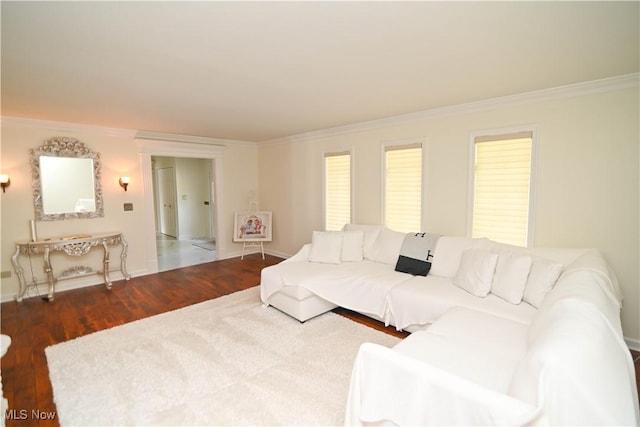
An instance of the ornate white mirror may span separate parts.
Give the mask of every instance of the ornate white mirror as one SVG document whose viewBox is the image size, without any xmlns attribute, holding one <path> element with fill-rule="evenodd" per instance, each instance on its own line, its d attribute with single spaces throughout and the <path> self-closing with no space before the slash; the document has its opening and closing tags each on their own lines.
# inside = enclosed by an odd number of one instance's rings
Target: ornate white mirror
<svg viewBox="0 0 640 427">
<path fill-rule="evenodd" d="M 94 218 L 103 216 L 103 207 L 100 177 L 101 169 L 99 153 L 94 152 L 83 143 L 76 139 L 68 137 L 54 137 L 44 142 L 42 146 L 31 150 L 31 162 L 33 178 L 33 186 L 34 206 L 36 219 L 43 221 L 76 218 Z"/>
</svg>

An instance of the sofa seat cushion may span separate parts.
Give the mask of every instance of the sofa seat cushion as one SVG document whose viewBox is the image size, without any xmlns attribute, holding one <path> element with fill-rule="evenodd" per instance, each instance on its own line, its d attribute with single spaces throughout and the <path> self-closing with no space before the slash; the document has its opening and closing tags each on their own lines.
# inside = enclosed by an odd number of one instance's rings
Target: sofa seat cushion
<svg viewBox="0 0 640 427">
<path fill-rule="evenodd" d="M 294 300 L 298 301 L 302 301 L 308 298 L 317 296 L 305 288 L 300 286 L 283 286 L 279 292 Z"/>
<path fill-rule="evenodd" d="M 312 292 L 331 302 L 345 308 L 366 314 L 372 314 L 387 320 L 387 309 L 386 296 L 392 288 L 412 277 L 411 275 L 394 271 L 394 266 L 365 260 L 359 263 L 343 264 L 341 270 L 317 277 L 312 280 L 306 280 L 300 284 Z"/>
<path fill-rule="evenodd" d="M 264 303 L 269 303 L 269 298 L 274 294 L 280 291 L 286 286 L 297 287 L 300 283 L 319 275 L 329 274 L 340 269 L 342 264 L 325 264 L 308 262 L 304 260 L 291 261 L 287 260 L 278 264 L 264 268 L 261 272 L 261 298 Z"/>
<path fill-rule="evenodd" d="M 455 307 L 447 312 L 427 330 L 416 332 L 395 346 L 394 350 L 427 363 L 438 368 L 467 379 L 492 390 L 507 394 L 513 374 L 527 350 L 527 326 L 519 322 L 512 321 L 485 313 L 460 307 Z"/>
<path fill-rule="evenodd" d="M 476 351 L 496 354 L 498 358 L 502 357 L 517 360 L 522 358 L 527 349 L 527 341 L 529 325 L 472 309 L 457 306 L 450 309 L 427 329 L 430 334 L 442 336 L 450 340 L 466 344 Z"/>
<path fill-rule="evenodd" d="M 394 266 L 365 260 L 360 262 L 335 264 L 322 264 L 303 261 L 285 262 L 263 269 L 261 277 L 261 295 L 263 302 L 268 303 L 270 296 L 286 287 L 300 287 L 330 302 L 345 308 L 367 314 L 372 314 L 387 320 L 387 309 L 386 296 L 390 289 L 412 277 L 411 275 L 394 271 Z"/>
<path fill-rule="evenodd" d="M 360 348 L 355 360 L 346 407 L 345 425 L 352 426 L 374 425 L 415 426 L 514 426 L 535 425 L 538 409 L 531 405 L 477 384 L 465 378 L 448 372 L 392 349 L 371 343 L 363 343 Z"/>
<path fill-rule="evenodd" d="M 269 305 L 276 308 L 301 322 L 317 316 L 334 309 L 337 306 L 311 293 L 300 287 L 285 287 L 279 292 L 273 294 L 269 300 Z"/>
<path fill-rule="evenodd" d="M 494 295 L 490 294 L 483 298 L 479 298 L 454 285 L 451 278 L 438 277 L 430 275 L 426 277 L 414 277 L 394 287 L 387 296 L 390 312 L 394 319 L 396 328 L 405 329 L 413 325 L 424 325 L 433 323 L 452 307 L 459 306 L 491 314 L 529 325 L 537 309 L 525 303 L 514 305 Z"/>
</svg>

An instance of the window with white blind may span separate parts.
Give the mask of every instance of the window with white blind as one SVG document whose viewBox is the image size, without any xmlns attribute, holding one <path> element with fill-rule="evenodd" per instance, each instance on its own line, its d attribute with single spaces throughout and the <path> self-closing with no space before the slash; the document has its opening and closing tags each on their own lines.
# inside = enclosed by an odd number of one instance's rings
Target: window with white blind
<svg viewBox="0 0 640 427">
<path fill-rule="evenodd" d="M 421 143 L 413 143 L 408 145 L 389 145 L 384 147 L 384 224 L 389 228 L 395 231 L 406 232 L 416 232 L 421 230 L 422 216 L 422 206 L 423 156 Z"/>
<path fill-rule="evenodd" d="M 341 230 L 344 225 L 351 222 L 351 207 L 352 203 L 351 184 L 351 154 L 348 152 L 341 152 L 337 153 L 326 153 L 324 156 L 324 179 L 325 183 L 324 200 L 324 214 L 325 230 Z"/>
<path fill-rule="evenodd" d="M 527 131 L 500 135 L 484 136 L 476 136 L 473 141 L 473 208 L 471 224 L 472 237 L 486 237 L 496 241 L 519 246 L 527 246 L 529 242 L 532 171 L 533 132 Z"/>
</svg>

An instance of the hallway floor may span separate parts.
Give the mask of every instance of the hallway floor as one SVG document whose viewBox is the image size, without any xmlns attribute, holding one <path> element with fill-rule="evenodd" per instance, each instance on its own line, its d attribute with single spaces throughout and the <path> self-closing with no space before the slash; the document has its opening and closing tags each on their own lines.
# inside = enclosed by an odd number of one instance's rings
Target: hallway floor
<svg viewBox="0 0 640 427">
<path fill-rule="evenodd" d="M 215 248 L 207 238 L 178 240 L 176 238 L 161 234 L 157 234 L 156 237 L 158 260 L 158 271 L 167 271 L 182 267 L 200 264 L 210 262 L 217 259 L 217 254 Z M 205 248 L 214 248 L 212 250 Z"/>
</svg>

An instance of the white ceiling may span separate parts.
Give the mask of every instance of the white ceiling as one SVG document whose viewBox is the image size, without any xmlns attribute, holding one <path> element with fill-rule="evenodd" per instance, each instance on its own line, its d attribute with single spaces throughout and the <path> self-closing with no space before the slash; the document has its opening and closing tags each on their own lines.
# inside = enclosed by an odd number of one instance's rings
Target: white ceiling
<svg viewBox="0 0 640 427">
<path fill-rule="evenodd" d="M 639 2 L 164 2 L 0 2 L 2 55 L 1 74 L 2 115 L 147 131 L 250 141 L 261 141 L 380 118 L 638 72 L 639 68 Z"/>
</svg>

